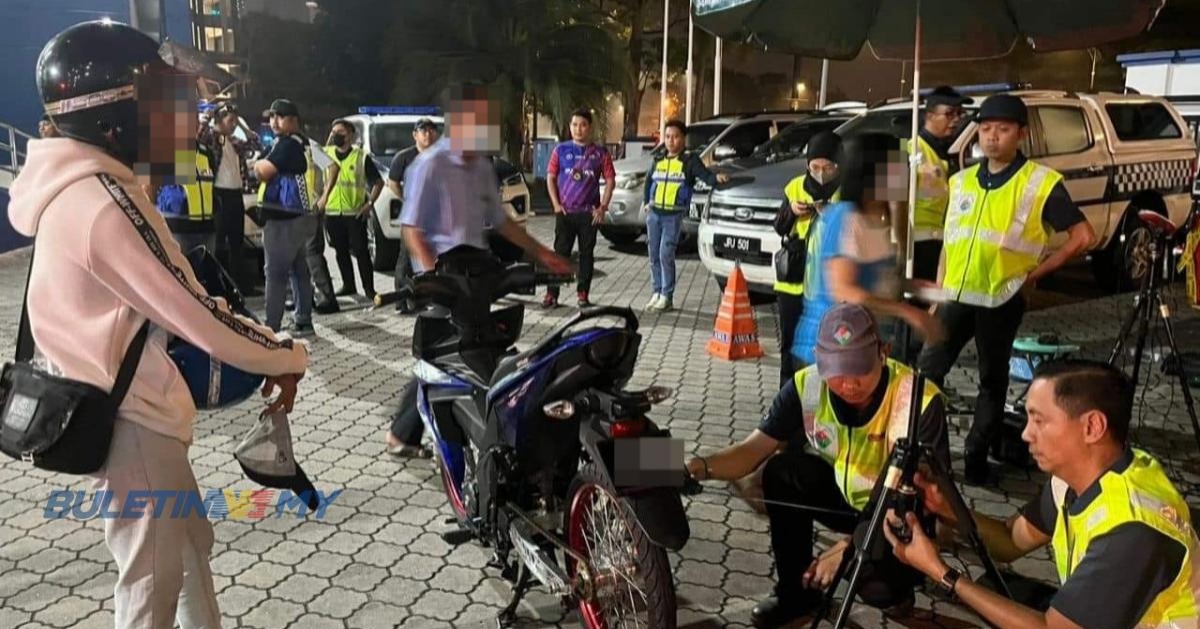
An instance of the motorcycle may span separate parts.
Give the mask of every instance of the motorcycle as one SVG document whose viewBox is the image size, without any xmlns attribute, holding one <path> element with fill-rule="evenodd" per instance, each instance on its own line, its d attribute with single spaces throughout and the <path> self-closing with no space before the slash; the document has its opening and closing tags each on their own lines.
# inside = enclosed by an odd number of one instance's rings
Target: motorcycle
<svg viewBox="0 0 1200 629">
<path fill-rule="evenodd" d="M 538 273 L 528 263 L 503 266 L 491 252 L 462 246 L 440 256 L 434 271 L 414 277 L 413 295 L 428 308 L 417 317 L 413 341 L 419 413 L 434 441 L 435 459 L 456 528 L 442 535 L 449 544 L 474 540 L 495 552 L 490 564 L 514 584 L 509 605 L 496 617 L 499 628 L 512 625 L 519 602 L 536 581 L 561 599 L 565 609 L 575 606 L 588 629 L 631 627 L 675 628 L 676 599 L 667 552 L 681 549 L 691 535 L 680 495 L 682 480 L 682 448 L 673 448 L 670 433 L 646 417 L 652 406 L 669 398 L 671 390 L 661 387 L 626 392 L 640 345 L 637 319 L 629 308 L 601 307 L 586 309 L 570 317 L 532 347 L 520 353 L 513 347 L 521 334 L 525 309 L 521 303 L 492 308 L 493 303 L 510 293 L 529 292 L 539 284 L 562 284 L 572 278 Z M 580 327 L 603 318 L 620 320 L 623 325 Z"/>
</svg>

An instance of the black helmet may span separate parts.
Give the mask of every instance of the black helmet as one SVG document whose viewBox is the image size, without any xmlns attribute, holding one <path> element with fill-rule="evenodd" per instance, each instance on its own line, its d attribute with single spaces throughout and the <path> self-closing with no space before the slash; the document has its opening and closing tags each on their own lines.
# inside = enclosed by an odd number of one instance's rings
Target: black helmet
<svg viewBox="0 0 1200 629">
<path fill-rule="evenodd" d="M 129 165 L 137 160 L 139 139 L 137 83 L 144 77 L 176 71 L 160 57 L 158 42 L 128 25 L 106 21 L 91 21 L 70 27 L 51 39 L 42 50 L 37 63 L 37 83 L 45 110 L 62 135 L 98 146 Z"/>
</svg>

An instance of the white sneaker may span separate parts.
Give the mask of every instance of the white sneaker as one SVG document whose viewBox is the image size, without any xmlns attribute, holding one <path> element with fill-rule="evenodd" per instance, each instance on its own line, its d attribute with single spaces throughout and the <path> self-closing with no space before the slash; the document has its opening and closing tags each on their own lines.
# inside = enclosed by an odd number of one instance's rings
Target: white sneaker
<svg viewBox="0 0 1200 629">
<path fill-rule="evenodd" d="M 648 302 L 644 305 L 644 310 L 656 310 L 660 301 L 663 297 L 660 293 L 654 293 Z"/>
<path fill-rule="evenodd" d="M 661 295 L 659 300 L 656 304 L 653 310 L 660 312 L 667 312 L 673 310 L 673 300 L 671 296 Z"/>
</svg>

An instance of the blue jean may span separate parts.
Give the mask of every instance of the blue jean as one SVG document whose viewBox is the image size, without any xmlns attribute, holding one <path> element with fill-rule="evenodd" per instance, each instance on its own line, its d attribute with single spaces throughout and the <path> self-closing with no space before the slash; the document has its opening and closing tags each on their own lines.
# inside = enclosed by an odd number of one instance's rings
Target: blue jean
<svg viewBox="0 0 1200 629">
<path fill-rule="evenodd" d="M 672 297 L 675 289 L 676 281 L 676 270 L 675 259 L 682 226 L 683 213 L 660 214 L 651 212 L 647 218 L 648 242 L 652 279 L 652 287 L 654 293 Z"/>
<path fill-rule="evenodd" d="M 287 283 L 290 279 L 295 306 L 294 319 L 297 324 L 306 325 L 311 323 L 313 298 L 313 289 L 309 268 L 306 261 L 306 250 L 308 242 L 317 232 L 317 218 L 313 214 L 285 220 L 269 219 L 263 229 L 263 240 L 266 282 L 265 294 L 266 302 L 266 324 L 273 330 L 278 331 L 281 326 L 286 296 Z"/>
</svg>

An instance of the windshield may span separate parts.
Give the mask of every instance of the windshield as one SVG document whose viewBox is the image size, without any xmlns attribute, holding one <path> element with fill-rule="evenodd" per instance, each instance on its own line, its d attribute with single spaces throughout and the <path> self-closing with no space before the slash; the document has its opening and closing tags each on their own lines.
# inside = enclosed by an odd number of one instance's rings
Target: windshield
<svg viewBox="0 0 1200 629">
<path fill-rule="evenodd" d="M 380 123 L 376 122 L 370 126 L 370 146 L 372 154 L 377 157 L 391 156 L 408 147 L 414 145 L 412 134 L 414 123 Z"/>
<path fill-rule="evenodd" d="M 728 128 L 728 124 L 719 123 L 717 124 L 695 124 L 688 127 L 685 139 L 685 151 L 700 151 L 704 149 L 724 130 Z"/>
<path fill-rule="evenodd" d="M 837 129 L 846 119 L 824 119 L 826 120 L 800 122 L 790 125 L 770 140 L 755 150 L 751 157 L 756 159 L 768 161 L 782 161 L 801 156 L 810 139 L 815 135 L 822 132 Z"/>
<path fill-rule="evenodd" d="M 892 109 L 894 110 L 875 111 L 856 117 L 837 129 L 837 133 L 844 138 L 870 133 L 885 133 L 901 139 L 908 138 L 911 134 L 912 114 L 911 109 Z M 956 137 L 971 120 L 975 110 L 967 109 L 967 115 L 961 118 L 955 133 L 952 137 Z"/>
</svg>

